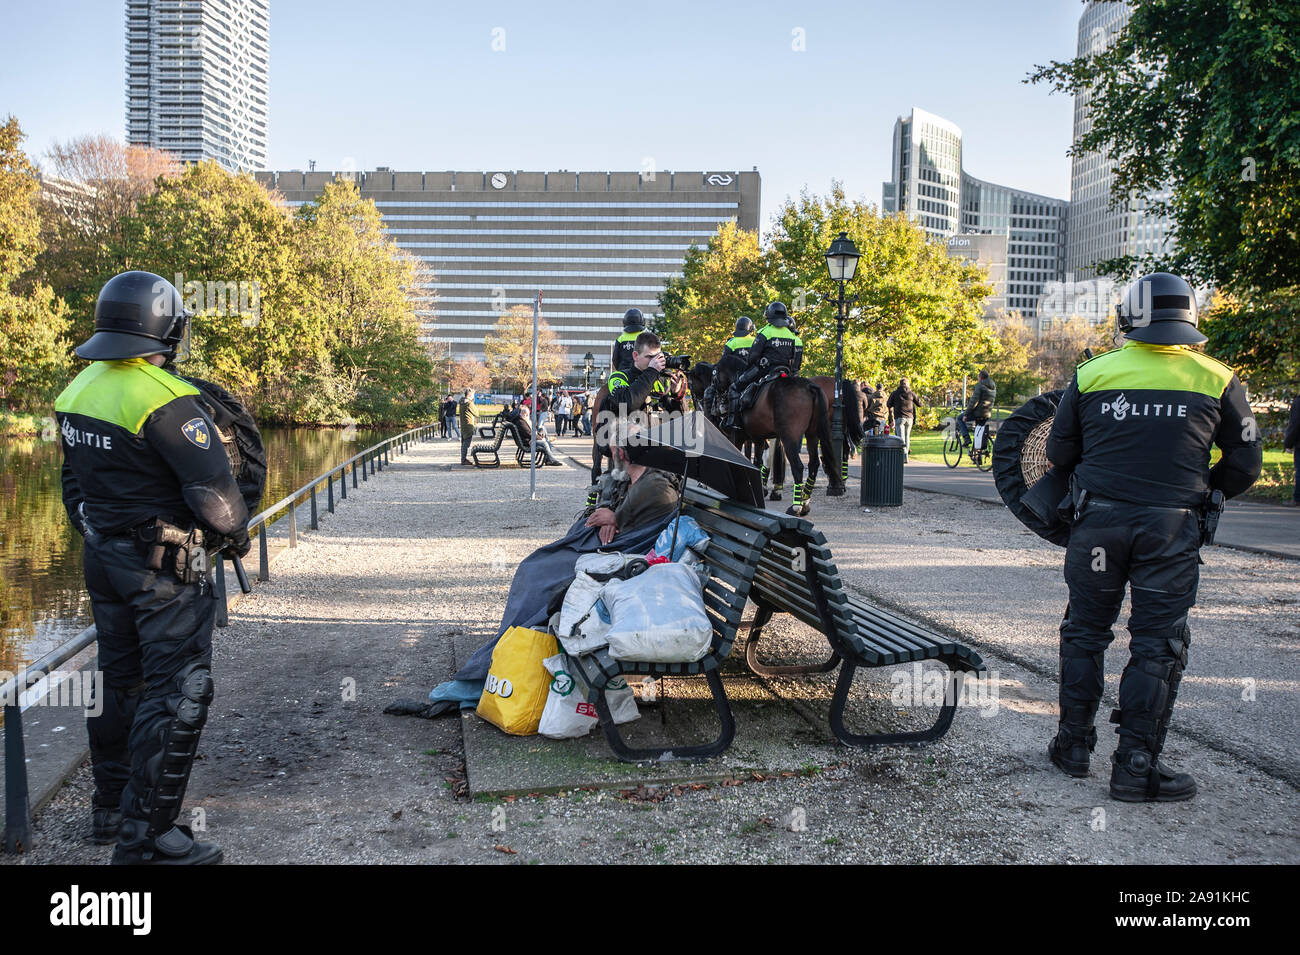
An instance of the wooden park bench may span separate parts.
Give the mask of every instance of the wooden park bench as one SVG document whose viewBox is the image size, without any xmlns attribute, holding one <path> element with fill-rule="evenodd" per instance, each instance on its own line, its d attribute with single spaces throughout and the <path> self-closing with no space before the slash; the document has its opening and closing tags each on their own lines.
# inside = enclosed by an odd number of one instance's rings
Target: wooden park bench
<svg viewBox="0 0 1300 955">
<path fill-rule="evenodd" d="M 685 509 L 711 537 L 705 556 L 710 572 L 703 598 L 714 629 L 711 652 L 695 663 L 652 663 L 612 659 L 607 647 L 570 659 L 585 677 L 609 744 L 620 760 L 633 761 L 703 758 L 723 753 L 734 737 L 735 721 L 718 671 L 730 653 L 748 600 L 757 606 L 746 646 L 746 663 L 759 675 L 788 675 L 840 671 L 830 706 L 829 725 L 836 738 L 848 746 L 919 744 L 941 738 L 952 724 L 963 675 L 986 670 L 980 655 L 956 642 L 849 594 L 844 587 L 824 536 L 807 520 L 737 504 L 703 487 L 687 488 Z M 657 677 L 701 675 L 707 680 L 722 728 L 717 740 L 704 744 L 646 749 L 630 748 L 620 736 L 604 697 L 604 688 L 617 678 L 629 674 Z M 921 731 L 856 734 L 843 725 L 844 708 L 858 668 L 894 667 L 933 659 L 948 667 L 948 691 L 935 723 Z M 764 629 L 777 613 L 787 613 L 826 636 L 831 651 L 829 659 L 819 664 L 775 667 L 760 662 L 756 651 Z"/>
</svg>

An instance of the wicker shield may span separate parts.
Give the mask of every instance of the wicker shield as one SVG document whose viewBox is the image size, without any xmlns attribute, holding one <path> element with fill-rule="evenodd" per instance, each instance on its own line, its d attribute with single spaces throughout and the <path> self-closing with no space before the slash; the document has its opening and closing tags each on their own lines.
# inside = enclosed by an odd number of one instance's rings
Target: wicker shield
<svg viewBox="0 0 1300 955">
<path fill-rule="evenodd" d="M 1005 504 L 1022 523 L 1041 537 L 1061 546 L 1068 542 L 1069 525 L 1055 513 L 1055 504 L 1065 493 L 1064 479 L 1055 472 L 1035 496 L 1026 501 L 1027 495 L 1051 470 L 1046 454 L 1046 443 L 1062 392 L 1058 390 L 1040 395 L 1027 402 L 1000 424 L 993 454 L 993 470 L 996 486 Z"/>
</svg>

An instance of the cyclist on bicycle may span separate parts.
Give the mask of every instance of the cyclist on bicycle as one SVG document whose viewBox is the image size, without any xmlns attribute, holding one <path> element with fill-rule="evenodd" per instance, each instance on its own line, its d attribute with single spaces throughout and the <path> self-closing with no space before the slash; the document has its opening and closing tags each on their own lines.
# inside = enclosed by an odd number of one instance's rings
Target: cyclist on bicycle
<svg viewBox="0 0 1300 955">
<path fill-rule="evenodd" d="M 977 426 L 986 425 L 992 414 L 996 396 L 996 386 L 986 370 L 981 370 L 969 403 L 963 414 L 957 418 L 956 426 L 964 444 L 969 447 L 971 443 L 970 434 L 967 422 L 972 422 Z"/>
</svg>

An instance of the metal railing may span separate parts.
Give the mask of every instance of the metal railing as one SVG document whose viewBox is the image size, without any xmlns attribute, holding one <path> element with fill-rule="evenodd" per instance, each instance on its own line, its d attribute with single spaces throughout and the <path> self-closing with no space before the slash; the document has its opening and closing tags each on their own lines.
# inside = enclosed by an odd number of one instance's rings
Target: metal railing
<svg viewBox="0 0 1300 955">
<path fill-rule="evenodd" d="M 310 529 L 318 529 L 321 486 L 325 485 L 326 512 L 334 514 L 337 502 L 347 499 L 349 465 L 353 490 L 390 465 L 392 456 L 405 453 L 414 442 L 430 440 L 438 427 L 428 423 L 381 441 L 323 472 L 251 518 L 246 526 L 250 536 L 258 537 L 258 581 L 268 581 L 270 560 L 267 530 L 287 513 L 288 523 L 288 547 L 298 546 L 297 508 L 310 501 Z M 30 687 L 95 642 L 97 633 L 93 624 L 0 684 L 0 700 L 4 701 L 5 822 L 1 852 L 22 852 L 32 846 L 30 802 L 22 722 L 21 697 Z M 216 626 L 228 626 L 228 607 L 224 561 L 219 555 L 215 563 L 215 590 L 219 598 Z"/>
</svg>

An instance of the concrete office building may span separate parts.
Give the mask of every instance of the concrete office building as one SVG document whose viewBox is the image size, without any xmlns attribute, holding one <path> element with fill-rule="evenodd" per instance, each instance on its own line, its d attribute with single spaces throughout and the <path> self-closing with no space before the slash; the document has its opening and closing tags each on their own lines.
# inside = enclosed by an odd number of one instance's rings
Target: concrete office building
<svg viewBox="0 0 1300 955">
<path fill-rule="evenodd" d="M 658 308 L 658 297 L 669 277 L 679 276 L 690 244 L 704 245 L 720 224 L 734 218 L 743 229 L 758 230 L 761 176 L 755 171 L 635 172 L 510 171 L 398 172 L 383 168 L 356 175 L 362 195 L 375 201 L 391 238 L 430 268 L 436 303 L 424 313 L 428 341 L 449 343 L 454 357 L 483 358 L 483 341 L 506 307 L 531 304 L 540 289 L 544 316 L 580 373 L 584 353 L 595 355 L 597 375 L 607 372 L 611 342 L 620 332 L 623 312 L 634 305 L 651 317 Z M 313 200 L 335 173 L 284 171 L 258 173 L 258 179 L 280 190 L 291 205 Z"/>
<path fill-rule="evenodd" d="M 1072 283 L 1083 283 L 1076 291 L 1068 292 L 1059 312 L 1081 314 L 1093 321 L 1108 320 L 1120 290 L 1104 278 L 1095 284 L 1095 263 L 1122 256 L 1169 252 L 1170 220 L 1147 212 L 1143 201 L 1111 205 L 1111 189 L 1114 178 L 1114 165 L 1110 157 L 1097 151 L 1073 155 L 1071 165 L 1070 217 L 1065 270 Z M 1123 29 L 1133 12 L 1127 3 L 1114 1 L 1100 2 L 1088 2 L 1078 25 L 1078 56 L 1106 49 Z M 1091 127 L 1089 112 L 1091 93 L 1085 89 L 1075 96 L 1073 138 L 1076 143 Z"/>
<path fill-rule="evenodd" d="M 254 171 L 266 167 L 269 76 L 269 0 L 126 0 L 126 142 L 169 151 L 185 163 L 213 159 L 230 170 Z"/>
<path fill-rule="evenodd" d="M 883 184 L 882 209 L 887 214 L 903 213 L 931 236 L 945 241 L 951 253 L 958 254 L 966 247 L 947 242 L 953 235 L 1004 235 L 1002 259 L 1005 275 L 992 276 L 996 292 L 986 305 L 986 315 L 991 317 L 1001 310 L 1015 311 L 1028 320 L 1036 317 L 1045 286 L 1062 281 L 1064 270 L 1069 202 L 980 180 L 964 172 L 962 165 L 962 132 L 955 123 L 914 107 L 909 117 L 899 117 L 895 124 L 891 166 L 894 180 Z M 983 263 L 997 263 L 999 254 L 981 244 Z"/>
<path fill-rule="evenodd" d="M 952 235 L 945 240 L 948 253 L 951 257 L 965 259 L 981 266 L 987 271 L 992 292 L 985 304 L 985 317 L 994 317 L 1008 308 L 1008 238 L 1005 233 Z"/>
<path fill-rule="evenodd" d="M 988 182 L 963 174 L 961 233 L 966 234 L 990 234 L 1006 236 L 1006 271 L 1005 308 L 1031 320 L 1037 316 L 1045 287 L 1060 281 L 1065 269 L 1065 256 L 1069 211 L 1069 202 Z"/>
</svg>

